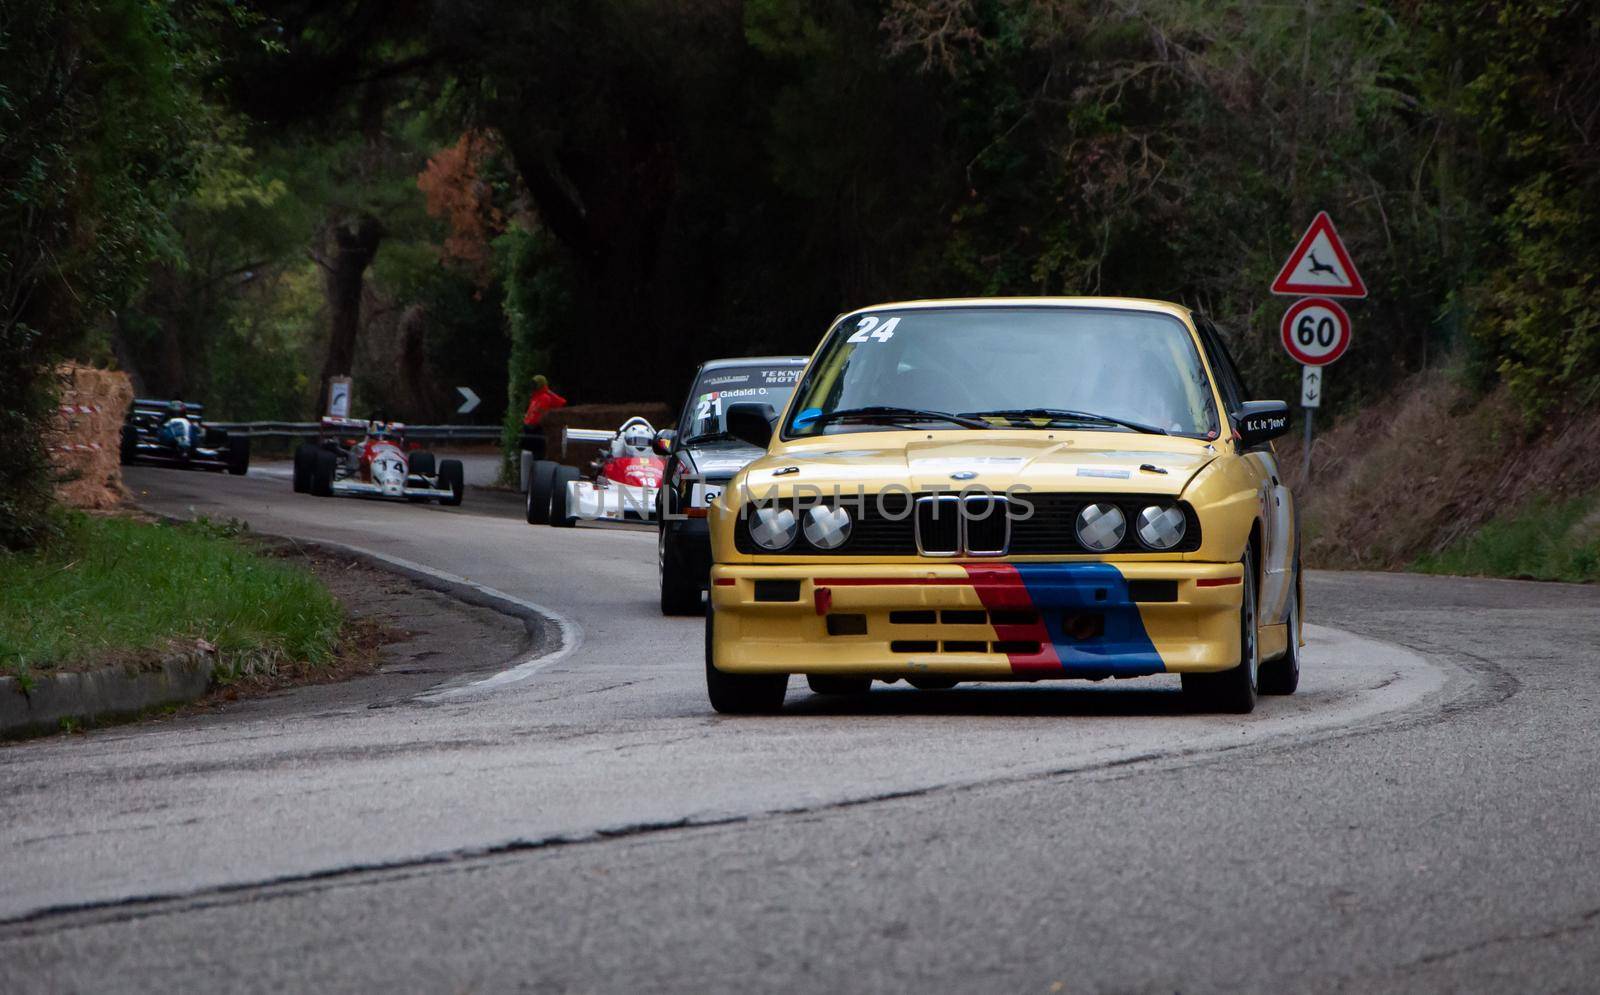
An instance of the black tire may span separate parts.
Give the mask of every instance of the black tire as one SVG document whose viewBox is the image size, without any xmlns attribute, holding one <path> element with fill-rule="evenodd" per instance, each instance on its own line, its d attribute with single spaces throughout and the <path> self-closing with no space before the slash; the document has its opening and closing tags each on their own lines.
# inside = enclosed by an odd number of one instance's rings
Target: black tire
<svg viewBox="0 0 1600 995">
<path fill-rule="evenodd" d="M 137 459 L 137 431 L 132 427 L 125 424 L 122 428 L 119 451 L 119 460 L 122 465 L 133 465 Z"/>
<path fill-rule="evenodd" d="M 705 664 L 708 696 L 712 706 L 717 712 L 727 714 L 772 714 L 780 711 L 784 702 L 788 679 L 787 674 L 729 674 L 717 669 L 713 661 L 714 612 L 708 605 L 705 630 Z"/>
<path fill-rule="evenodd" d="M 230 475 L 241 476 L 246 475 L 249 469 L 251 448 L 251 440 L 247 437 L 234 437 L 227 440 L 228 449 L 227 460 L 227 471 Z"/>
<path fill-rule="evenodd" d="M 1287 645 L 1283 655 L 1271 661 L 1264 661 L 1260 667 L 1258 682 L 1259 691 L 1263 694 L 1284 695 L 1292 694 L 1297 690 L 1301 667 L 1301 653 L 1299 642 L 1302 614 L 1302 588 L 1299 564 L 1297 559 L 1294 579 L 1290 597 L 1290 610 L 1286 621 Z"/>
<path fill-rule="evenodd" d="M 855 696 L 864 695 L 870 691 L 872 683 L 871 677 L 840 675 L 807 674 L 806 679 L 810 690 L 817 695 Z"/>
<path fill-rule="evenodd" d="M 312 470 L 311 491 L 312 495 L 324 497 L 332 496 L 332 487 L 336 473 L 337 457 L 331 450 L 318 448 Z"/>
<path fill-rule="evenodd" d="M 293 468 L 293 489 L 295 493 L 309 493 L 312 487 L 311 483 L 318 449 L 315 445 L 308 443 L 303 443 L 295 449 Z"/>
<path fill-rule="evenodd" d="M 1228 670 L 1215 673 L 1186 673 L 1182 675 L 1183 689 L 1195 706 L 1203 710 L 1243 714 L 1251 712 L 1257 702 L 1260 666 L 1257 622 L 1259 614 L 1258 589 L 1254 550 L 1248 548 L 1242 561 L 1243 585 L 1240 623 L 1241 660 L 1238 665 Z"/>
<path fill-rule="evenodd" d="M 462 504 L 464 493 L 464 467 L 460 460 L 448 459 L 440 462 L 438 466 L 438 481 L 441 486 L 449 488 L 451 496 L 439 498 L 440 505 L 454 507 Z"/>
<path fill-rule="evenodd" d="M 948 690 L 957 686 L 959 682 L 956 678 L 923 676 L 918 677 L 906 677 L 907 683 L 918 690 Z"/>
<path fill-rule="evenodd" d="M 576 524 L 577 516 L 569 512 L 567 505 L 567 484 L 580 479 L 580 474 L 577 468 L 558 464 L 554 473 L 549 516 L 549 524 L 558 527 L 571 527 Z"/>
<path fill-rule="evenodd" d="M 437 461 L 434 453 L 426 451 L 419 451 L 411 454 L 409 458 L 408 469 L 411 474 L 432 477 L 437 473 Z"/>
<path fill-rule="evenodd" d="M 704 610 L 702 599 L 705 577 L 696 576 L 686 567 L 680 539 L 674 539 L 662 523 L 658 529 L 658 575 L 660 587 L 660 607 L 664 616 L 691 616 L 700 614 Z"/>
<path fill-rule="evenodd" d="M 554 461 L 536 460 L 531 464 L 526 506 L 526 521 L 530 524 L 548 524 L 550 520 L 551 502 L 555 476 L 558 465 Z"/>
</svg>

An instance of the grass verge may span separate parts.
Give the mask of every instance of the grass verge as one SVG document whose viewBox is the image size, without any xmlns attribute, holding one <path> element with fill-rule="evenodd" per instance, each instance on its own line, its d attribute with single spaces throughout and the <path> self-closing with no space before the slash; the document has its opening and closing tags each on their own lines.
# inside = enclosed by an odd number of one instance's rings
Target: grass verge
<svg viewBox="0 0 1600 995">
<path fill-rule="evenodd" d="M 1588 497 L 1563 502 L 1535 501 L 1517 513 L 1492 520 L 1473 533 L 1438 553 L 1422 557 L 1413 564 L 1414 569 L 1427 573 L 1577 582 L 1600 582 L 1600 499 Z"/>
<path fill-rule="evenodd" d="M 272 671 L 285 662 L 322 666 L 332 661 L 343 619 L 342 607 L 309 571 L 256 552 L 238 538 L 244 527 L 204 522 L 176 525 L 73 514 L 65 520 L 61 538 L 39 553 L 0 555 L 0 674 L 21 676 L 121 662 L 152 662 L 176 647 L 193 647 L 200 639 L 216 648 L 221 679 Z"/>
</svg>

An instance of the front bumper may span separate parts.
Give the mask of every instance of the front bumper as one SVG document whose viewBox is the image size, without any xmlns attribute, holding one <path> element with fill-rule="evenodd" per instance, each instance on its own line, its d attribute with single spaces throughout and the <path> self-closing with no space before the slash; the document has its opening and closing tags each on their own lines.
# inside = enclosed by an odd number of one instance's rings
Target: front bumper
<svg viewBox="0 0 1600 995">
<path fill-rule="evenodd" d="M 710 604 L 714 614 L 711 649 L 716 668 L 730 673 L 800 673 L 866 675 L 883 678 L 934 674 L 984 680 L 1131 677 L 1167 672 L 1214 672 L 1236 667 L 1240 657 L 1239 616 L 1243 586 L 1240 565 L 1178 562 L 990 562 L 936 564 L 763 566 L 722 564 L 711 568 Z"/>
<path fill-rule="evenodd" d="M 407 484 L 386 486 L 376 483 L 345 479 L 336 481 L 331 484 L 331 493 L 336 496 L 366 496 L 396 499 L 425 498 L 450 498 L 454 493 L 448 488 L 439 488 Z"/>
<path fill-rule="evenodd" d="M 615 483 L 602 487 L 585 480 L 568 482 L 567 503 L 568 512 L 583 521 L 654 521 L 659 488 Z"/>
</svg>

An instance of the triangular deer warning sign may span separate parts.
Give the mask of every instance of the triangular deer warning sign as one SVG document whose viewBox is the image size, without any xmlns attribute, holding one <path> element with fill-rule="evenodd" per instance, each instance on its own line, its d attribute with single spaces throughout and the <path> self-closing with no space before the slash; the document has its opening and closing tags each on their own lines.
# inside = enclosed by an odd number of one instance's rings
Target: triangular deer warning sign
<svg viewBox="0 0 1600 995">
<path fill-rule="evenodd" d="M 1320 211 L 1308 228 L 1271 285 L 1271 294 L 1292 296 L 1315 295 L 1327 297 L 1346 297 L 1363 298 L 1368 295 L 1365 285 L 1349 256 L 1326 211 Z"/>
</svg>

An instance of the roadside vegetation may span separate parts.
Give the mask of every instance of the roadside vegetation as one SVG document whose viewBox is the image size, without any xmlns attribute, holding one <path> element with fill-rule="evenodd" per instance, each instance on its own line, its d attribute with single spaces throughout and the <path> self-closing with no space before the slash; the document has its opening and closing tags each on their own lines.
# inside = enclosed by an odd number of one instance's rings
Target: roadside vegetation
<svg viewBox="0 0 1600 995">
<path fill-rule="evenodd" d="M 1494 520 L 1469 537 L 1436 554 L 1422 556 L 1413 566 L 1419 571 L 1438 574 L 1500 577 L 1569 582 L 1600 582 L 1600 503 L 1593 499 L 1580 499 L 1559 503 L 1540 500 L 1516 513 Z"/>
<path fill-rule="evenodd" d="M 416 422 L 452 418 L 461 384 L 482 396 L 481 420 L 505 419 L 510 441 L 534 371 L 576 403 L 677 401 L 694 364 L 711 356 L 808 352 L 833 314 L 878 300 L 978 294 L 1130 294 L 1198 305 L 1219 322 L 1258 396 L 1294 397 L 1300 373 L 1276 342 L 1283 302 L 1265 288 L 1316 209 L 1330 210 L 1372 293 L 1352 307 L 1356 344 L 1330 373 L 1318 425 L 1369 424 L 1427 378 L 1450 370 L 1452 422 L 1492 422 L 1497 441 L 1469 457 L 1474 475 L 1523 464 L 1600 396 L 1600 5 L 1527 0 L 1258 3 L 1239 0 L 722 0 L 678 4 L 604 0 L 446 4 L 409 0 L 33 0 L 0 15 L 0 302 L 0 547 L 23 548 L 49 537 L 46 443 L 54 362 L 70 357 L 126 369 L 140 393 L 201 399 L 216 419 L 311 417 L 330 375 L 352 374 L 357 408 Z M 1446 472 L 1409 521 L 1438 530 L 1343 529 L 1333 507 L 1309 563 L 1404 565 L 1435 554 L 1522 500 L 1463 506 Z M 1318 462 L 1318 487 L 1360 475 L 1372 494 L 1430 493 L 1398 462 L 1349 450 L 1340 464 Z M 1600 491 L 1566 472 L 1539 496 L 1556 504 Z"/>
<path fill-rule="evenodd" d="M 252 549 L 238 538 L 238 528 L 205 522 L 177 525 L 74 514 L 62 517 L 55 540 L 30 552 L 0 553 L 0 673 L 24 678 L 61 669 L 86 669 L 100 664 L 153 662 L 172 650 L 194 650 L 203 643 L 215 648 L 221 680 L 274 673 L 284 665 L 325 666 L 332 660 L 342 621 L 342 608 L 310 572 Z"/>
</svg>

